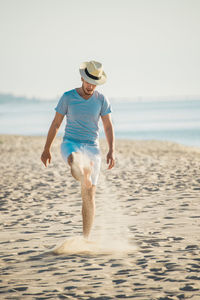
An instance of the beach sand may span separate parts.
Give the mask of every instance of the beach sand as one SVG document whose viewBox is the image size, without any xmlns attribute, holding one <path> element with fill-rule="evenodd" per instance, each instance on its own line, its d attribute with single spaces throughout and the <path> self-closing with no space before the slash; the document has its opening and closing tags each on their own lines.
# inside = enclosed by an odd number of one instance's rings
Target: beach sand
<svg viewBox="0 0 200 300">
<path fill-rule="evenodd" d="M 106 170 L 105 156 L 107 147 L 105 141 L 101 141 L 102 157 L 102 165 L 96 197 L 96 216 L 90 243 L 81 239 L 82 228 L 80 186 L 71 176 L 69 169 L 63 162 L 60 152 L 61 138 L 56 138 L 52 151 L 52 163 L 47 169 L 41 164 L 40 157 L 45 141 L 43 137 L 0 136 L 0 273 L 0 299 L 135 299 L 158 299 L 162 300 L 181 299 L 200 300 L 200 149 L 182 146 L 174 143 L 154 141 L 116 141 L 116 167 L 111 170 Z M 64 242 L 62 254 L 56 255 L 51 251 Z"/>
</svg>

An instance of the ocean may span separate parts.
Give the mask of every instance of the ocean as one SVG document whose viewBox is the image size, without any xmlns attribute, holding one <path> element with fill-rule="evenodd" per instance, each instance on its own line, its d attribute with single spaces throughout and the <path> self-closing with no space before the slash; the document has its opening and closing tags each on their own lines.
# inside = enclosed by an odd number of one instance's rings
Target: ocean
<svg viewBox="0 0 200 300">
<path fill-rule="evenodd" d="M 110 99 L 113 111 L 112 116 L 116 138 L 122 139 L 145 140 L 153 140 L 172 141 L 186 145 L 200 147 L 200 100 L 180 100 L 175 99 L 165 100 L 147 100 L 115 99 Z M 50 125 L 55 113 L 54 108 L 59 100 L 52 100 L 28 99 L 24 97 L 17 97 L 10 95 L 0 94 L 0 134 L 26 135 L 43 136 L 47 134 Z M 59 135 L 63 135 L 65 126 L 64 121 L 59 131 Z M 100 127 L 100 137 L 104 136 L 102 125 Z"/>
</svg>

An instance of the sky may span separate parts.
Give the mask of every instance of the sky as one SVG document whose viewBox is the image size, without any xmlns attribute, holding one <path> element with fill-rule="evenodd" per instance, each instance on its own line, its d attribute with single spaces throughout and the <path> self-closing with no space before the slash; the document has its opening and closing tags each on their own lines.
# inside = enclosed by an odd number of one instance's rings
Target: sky
<svg viewBox="0 0 200 300">
<path fill-rule="evenodd" d="M 108 78 L 107 83 L 99 88 L 100 92 L 114 98 L 163 97 L 200 96 L 200 0 L 100 0 L 0 0 L 0 93 L 11 93 L 18 96 L 34 97 L 46 99 L 58 98 L 65 91 L 81 86 L 79 66 L 83 61 L 96 60 L 102 62 L 103 66 Z"/>
</svg>

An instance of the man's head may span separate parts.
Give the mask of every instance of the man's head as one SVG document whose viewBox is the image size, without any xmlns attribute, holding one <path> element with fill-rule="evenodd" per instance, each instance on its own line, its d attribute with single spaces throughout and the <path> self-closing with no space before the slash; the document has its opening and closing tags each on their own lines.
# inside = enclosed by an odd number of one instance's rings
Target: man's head
<svg viewBox="0 0 200 300">
<path fill-rule="evenodd" d="M 89 84 L 96 86 L 97 85 L 101 85 L 105 83 L 107 78 L 105 72 L 103 71 L 103 67 L 101 63 L 96 61 L 89 61 L 91 62 L 86 62 L 82 63 L 79 70 L 82 78 Z"/>
</svg>

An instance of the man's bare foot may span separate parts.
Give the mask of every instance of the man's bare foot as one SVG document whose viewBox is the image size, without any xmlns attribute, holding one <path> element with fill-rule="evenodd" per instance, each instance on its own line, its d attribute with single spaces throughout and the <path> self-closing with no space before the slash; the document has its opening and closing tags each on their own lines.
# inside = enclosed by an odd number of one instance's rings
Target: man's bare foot
<svg viewBox="0 0 200 300">
<path fill-rule="evenodd" d="M 83 169 L 83 181 L 82 181 L 83 183 L 88 189 L 92 187 L 92 183 L 91 178 L 92 168 L 94 164 L 93 162 L 90 162 L 90 166 L 84 166 Z"/>
<path fill-rule="evenodd" d="M 83 163 L 82 154 L 80 153 L 72 153 L 71 171 L 71 172 L 73 176 L 76 180 L 81 181 L 81 179 L 82 179 L 84 175 L 83 170 Z"/>
<path fill-rule="evenodd" d="M 72 162 L 70 162 L 71 164 L 71 172 L 74 178 L 79 181 L 88 189 L 90 189 L 92 186 L 91 177 L 92 169 L 94 164 L 93 162 L 89 160 L 88 156 L 85 155 L 79 152 L 76 152 L 72 154 Z"/>
</svg>

